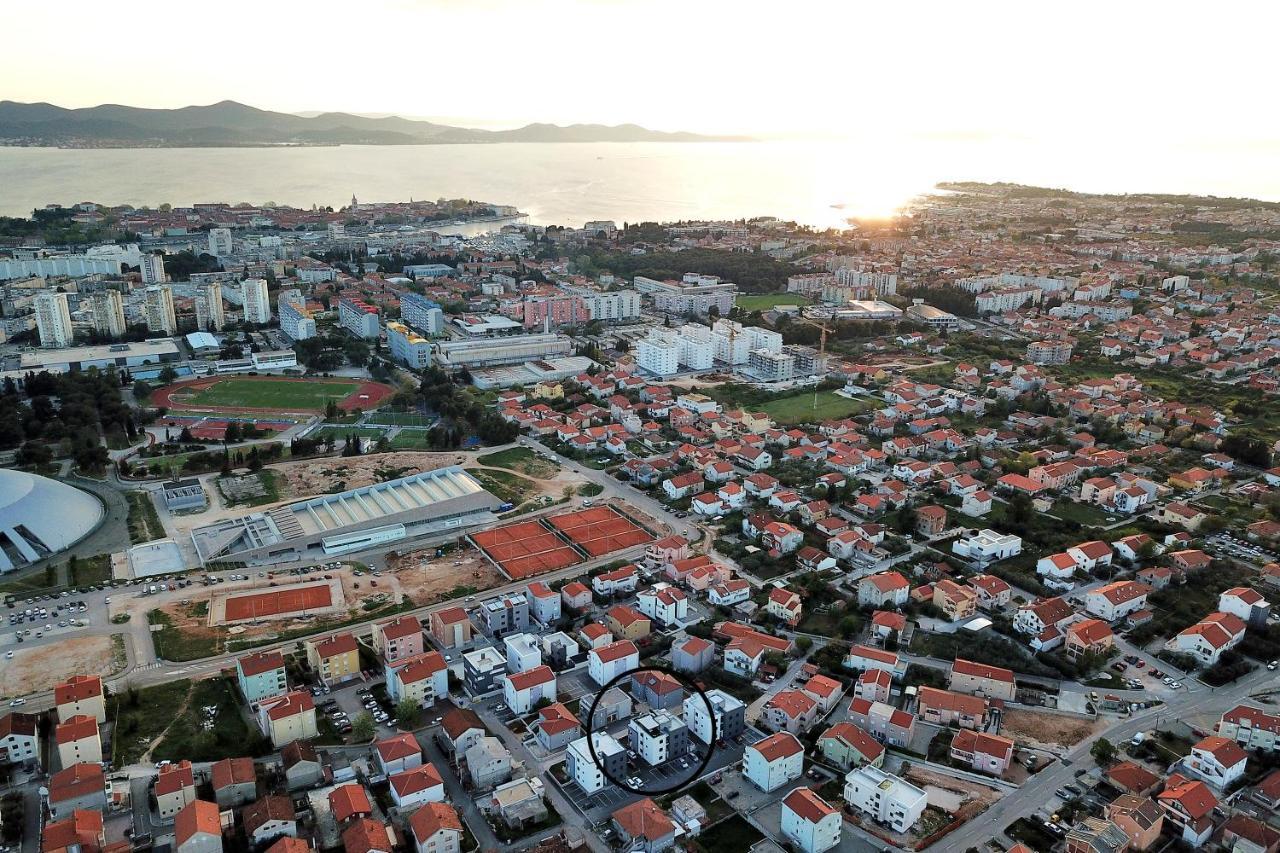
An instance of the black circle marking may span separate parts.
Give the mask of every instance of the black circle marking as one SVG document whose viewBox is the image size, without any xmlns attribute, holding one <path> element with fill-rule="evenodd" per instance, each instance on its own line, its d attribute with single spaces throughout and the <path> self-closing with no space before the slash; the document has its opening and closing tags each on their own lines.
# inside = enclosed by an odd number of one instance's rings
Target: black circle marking
<svg viewBox="0 0 1280 853">
<path fill-rule="evenodd" d="M 596 766 L 607 779 L 626 791 L 644 796 L 658 796 L 676 792 L 690 785 L 699 778 L 708 765 L 716 749 L 717 727 L 714 710 L 705 691 L 685 675 L 665 666 L 650 665 L 634 668 L 623 672 L 613 678 L 598 691 L 591 704 L 588 714 L 586 735 L 589 753 Z M 619 682 L 636 674 L 651 671 L 670 675 L 701 698 L 708 711 L 712 737 L 699 766 L 683 781 L 664 789 L 648 790 L 636 788 L 612 776 L 597 754 L 593 739 L 594 729 L 593 722 L 596 709 L 602 696 Z M 690 738 L 695 737 L 690 730 Z"/>
</svg>

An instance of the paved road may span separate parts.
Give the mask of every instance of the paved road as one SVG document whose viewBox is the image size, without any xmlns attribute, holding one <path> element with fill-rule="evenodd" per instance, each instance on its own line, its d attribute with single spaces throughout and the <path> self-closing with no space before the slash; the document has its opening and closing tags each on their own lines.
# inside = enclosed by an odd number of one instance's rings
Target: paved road
<svg viewBox="0 0 1280 853">
<path fill-rule="evenodd" d="M 1149 731 L 1161 721 L 1184 719 L 1191 715 L 1218 716 L 1246 699 L 1250 693 L 1264 687 L 1276 687 L 1274 676 L 1262 669 L 1230 687 L 1194 692 L 1182 692 L 1170 698 L 1164 706 L 1147 710 L 1129 718 L 1121 718 L 1102 732 L 1092 735 L 1069 750 L 1066 755 L 1072 766 L 1057 762 L 1029 778 L 1018 790 L 996 802 L 984 813 L 927 849 L 959 850 L 980 846 L 989 838 L 999 838 L 1005 827 L 1019 817 L 1028 816 L 1056 801 L 1054 791 L 1073 781 L 1075 770 L 1092 766 L 1089 748 L 1102 736 L 1116 744 L 1122 743 L 1140 731 Z"/>
</svg>

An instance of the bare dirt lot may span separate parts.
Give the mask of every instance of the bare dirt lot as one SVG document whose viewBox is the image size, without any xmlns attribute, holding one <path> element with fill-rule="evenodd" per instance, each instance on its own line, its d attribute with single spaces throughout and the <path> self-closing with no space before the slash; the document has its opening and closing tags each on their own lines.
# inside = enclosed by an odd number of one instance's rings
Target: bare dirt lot
<svg viewBox="0 0 1280 853">
<path fill-rule="evenodd" d="M 402 590 L 420 605 L 432 603 L 458 587 L 467 587 L 482 590 L 506 584 L 507 580 L 473 548 L 467 547 L 436 559 L 434 549 L 422 549 L 395 556 L 388 555 L 387 562 L 390 571 L 395 574 Z"/>
<path fill-rule="evenodd" d="M 105 676 L 118 670 L 124 665 L 124 660 L 117 660 L 111 636 L 90 636 L 72 638 L 44 645 L 15 648 L 14 659 L 0 661 L 0 693 L 4 698 L 49 690 L 74 674 L 93 673 Z"/>
<path fill-rule="evenodd" d="M 904 776 L 907 780 L 927 790 L 936 789 L 938 793 L 930 792 L 930 803 L 934 805 L 934 797 L 946 795 L 954 799 L 946 805 L 955 807 L 948 810 L 958 811 L 960 807 L 976 804 L 984 809 L 1002 796 L 998 790 L 978 783 L 936 772 L 913 764 L 906 772 Z"/>
<path fill-rule="evenodd" d="M 439 453 L 405 451 L 356 457 L 327 458 L 277 466 L 284 475 L 290 496 L 308 496 L 346 489 L 363 487 L 395 478 L 467 462 L 468 455 L 460 453 Z"/>
<path fill-rule="evenodd" d="M 1001 721 L 1001 734 L 1013 738 L 1019 742 L 1046 748 L 1073 746 L 1105 727 L 1104 723 L 1088 719 L 1024 710 L 1004 710 Z"/>
</svg>

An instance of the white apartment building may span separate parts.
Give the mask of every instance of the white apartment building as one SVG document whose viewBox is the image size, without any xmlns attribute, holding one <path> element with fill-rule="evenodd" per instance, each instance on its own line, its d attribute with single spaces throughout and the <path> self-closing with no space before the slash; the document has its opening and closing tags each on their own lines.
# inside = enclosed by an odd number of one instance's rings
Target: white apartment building
<svg viewBox="0 0 1280 853">
<path fill-rule="evenodd" d="M 109 289 L 93 294 L 90 300 L 93 326 L 99 333 L 113 337 L 122 337 L 125 333 L 127 326 L 124 311 L 123 298 L 120 292 L 113 289 Z"/>
<path fill-rule="evenodd" d="M 173 335 L 177 333 L 177 326 L 171 287 L 165 283 L 146 288 L 145 295 L 144 311 L 146 323 L 150 331 Z"/>
<path fill-rule="evenodd" d="M 840 843 L 843 819 L 840 810 L 832 806 L 809 788 L 801 787 L 794 790 L 783 799 L 780 826 L 782 834 L 802 853 L 824 853 Z"/>
<path fill-rule="evenodd" d="M 267 281 L 263 279 L 247 279 L 241 283 L 242 289 L 244 317 L 246 322 L 261 324 L 269 323 L 272 318 L 272 313 L 268 293 Z"/>
<path fill-rule="evenodd" d="M 316 336 L 316 324 L 305 304 L 305 299 L 299 290 L 295 288 L 280 291 L 277 298 L 277 312 L 279 316 L 281 330 L 294 341 L 304 340 Z"/>
<path fill-rule="evenodd" d="M 722 737 L 726 730 L 725 717 L 741 719 L 745 716 L 745 704 L 736 698 L 718 689 L 706 690 L 706 701 L 698 694 L 687 695 L 683 703 L 683 717 L 691 735 L 704 743 L 710 744 L 718 737 Z M 709 715 L 707 706 L 708 701 L 712 707 Z"/>
<path fill-rule="evenodd" d="M 864 765 L 849 772 L 846 776 L 844 799 L 849 806 L 898 833 L 906 832 L 919 820 L 927 804 L 927 795 L 922 789 L 876 767 Z"/>
<path fill-rule="evenodd" d="M 638 291 L 627 289 L 614 291 L 602 292 L 583 290 L 579 292 L 586 306 L 590 319 L 605 322 L 624 322 L 639 319 L 642 299 Z"/>
<path fill-rule="evenodd" d="M 224 328 L 226 324 L 225 313 L 223 305 L 221 283 L 214 281 L 200 284 L 196 290 L 195 305 L 198 331 L 219 331 Z"/>
<path fill-rule="evenodd" d="M 616 767 L 626 768 L 625 749 L 619 742 L 606 732 L 593 732 L 591 737 L 599 763 L 593 758 L 585 736 L 570 743 L 566 749 L 567 771 L 582 790 L 589 794 L 594 793 L 604 788 L 608 780 L 601 766 L 607 767 L 613 772 Z M 618 777 L 624 774 L 616 773 Z"/>
<path fill-rule="evenodd" d="M 73 345 L 74 335 L 67 299 L 67 294 L 58 292 L 43 292 L 36 296 L 34 303 L 37 328 L 41 346 L 45 348 L 66 348 Z"/>
<path fill-rule="evenodd" d="M 736 365 L 747 363 L 752 352 L 762 350 L 774 353 L 781 353 L 783 346 L 782 335 L 776 332 L 753 326 L 745 327 L 741 324 L 727 319 L 718 319 L 711 329 L 715 349 L 714 357 L 721 362 Z"/>
<path fill-rule="evenodd" d="M 219 257 L 232 254 L 233 250 L 232 233 L 229 228 L 214 228 L 209 231 L 208 238 L 208 253 L 215 257 Z"/>
<path fill-rule="evenodd" d="M 981 566 L 1020 554 L 1022 549 L 1022 541 L 1020 537 L 1010 534 L 1001 534 L 989 529 L 983 529 L 973 536 L 956 540 L 953 544 L 952 549 L 954 554 L 968 559 Z"/>
<path fill-rule="evenodd" d="M 503 641 L 505 646 L 508 672 L 517 673 L 533 669 L 541 665 L 542 661 L 540 648 L 537 638 L 527 633 L 519 633 L 506 636 Z"/>
<path fill-rule="evenodd" d="M 690 323 L 682 326 L 677 333 L 677 340 L 680 350 L 680 363 L 692 370 L 707 370 L 713 366 L 715 355 L 715 342 L 710 328 L 699 324 Z"/>
<path fill-rule="evenodd" d="M 788 380 L 796 376 L 796 356 L 789 352 L 776 352 L 765 349 L 751 351 L 748 355 L 748 371 L 751 375 L 764 381 L 783 381 Z"/>
<path fill-rule="evenodd" d="M 636 364 L 641 370 L 660 376 L 672 375 L 678 372 L 680 349 L 677 336 L 672 329 L 652 329 L 647 337 L 638 342 L 636 350 Z"/>
<path fill-rule="evenodd" d="M 794 735 L 786 732 L 780 732 L 745 748 L 743 755 L 743 774 L 753 785 L 765 792 L 772 791 L 803 775 L 804 765 L 804 747 Z"/>
<path fill-rule="evenodd" d="M 147 254 L 142 255 L 140 266 L 141 276 L 143 284 L 159 284 L 167 282 L 167 278 L 164 267 L 163 254 Z"/>
</svg>

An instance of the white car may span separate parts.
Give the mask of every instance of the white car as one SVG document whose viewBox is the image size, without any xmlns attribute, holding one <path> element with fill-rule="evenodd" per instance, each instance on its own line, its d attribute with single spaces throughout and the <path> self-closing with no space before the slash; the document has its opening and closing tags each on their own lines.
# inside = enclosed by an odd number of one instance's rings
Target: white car
<svg viewBox="0 0 1280 853">
<path fill-rule="evenodd" d="M 1171 686 L 1175 681 L 1170 677 L 1164 677 L 1162 680 L 1166 686 Z"/>
<path fill-rule="evenodd" d="M 1182 686 L 1180 682 L 1175 681 L 1170 684 L 1171 689 L 1180 689 Z"/>
<path fill-rule="evenodd" d="M 17 707 L 22 705 L 26 703 L 26 698 L 18 698 L 13 700 L 9 703 L 10 707 Z"/>
</svg>

